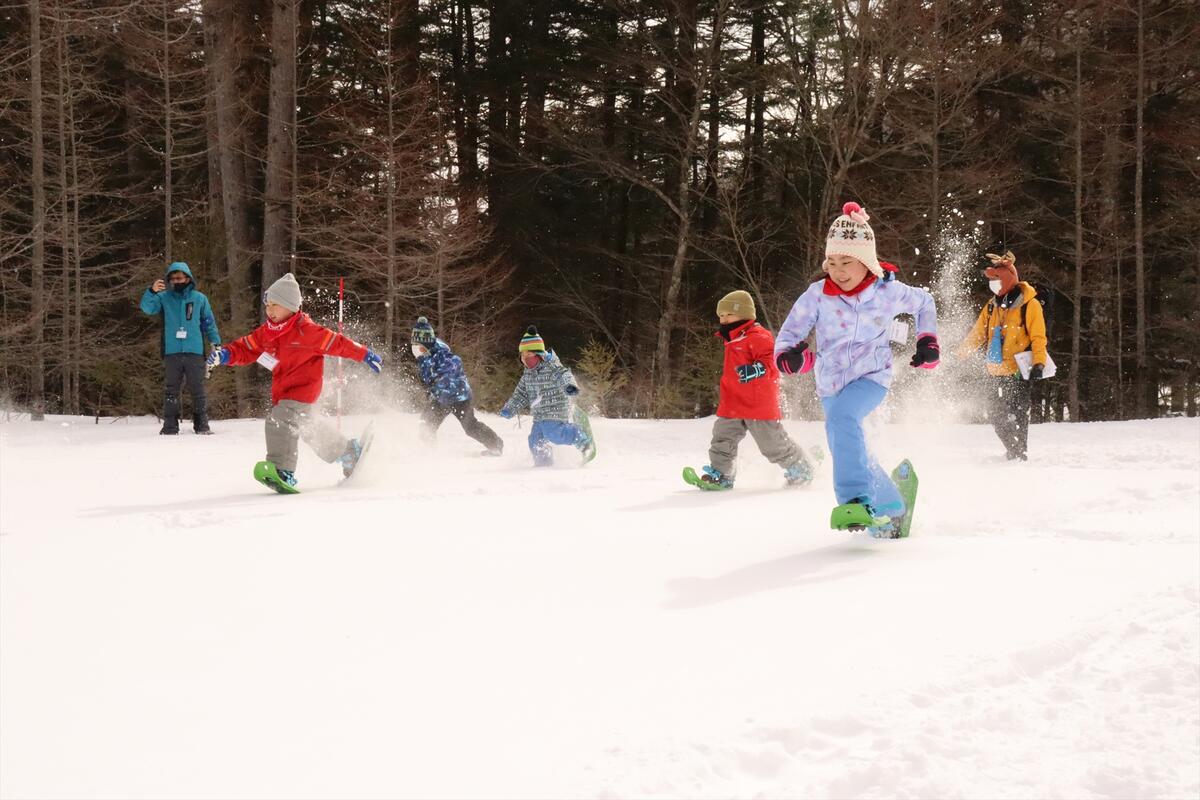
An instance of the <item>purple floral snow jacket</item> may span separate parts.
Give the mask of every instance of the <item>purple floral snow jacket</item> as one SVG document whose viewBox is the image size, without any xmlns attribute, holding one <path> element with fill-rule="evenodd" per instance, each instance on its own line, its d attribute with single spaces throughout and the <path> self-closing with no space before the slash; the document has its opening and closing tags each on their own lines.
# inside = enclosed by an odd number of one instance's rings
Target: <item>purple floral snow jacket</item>
<svg viewBox="0 0 1200 800">
<path fill-rule="evenodd" d="M 825 280 L 814 283 L 798 298 L 776 337 L 774 353 L 776 360 L 780 353 L 807 339 L 814 326 L 816 331 L 815 374 L 818 394 L 822 397 L 832 397 L 853 381 L 865 377 L 887 388 L 892 378 L 891 325 L 897 315 L 905 313 L 915 316 L 917 336 L 937 333 L 935 302 L 929 292 L 894 280 L 876 281 L 855 295 L 831 295 L 824 292 Z"/>
</svg>

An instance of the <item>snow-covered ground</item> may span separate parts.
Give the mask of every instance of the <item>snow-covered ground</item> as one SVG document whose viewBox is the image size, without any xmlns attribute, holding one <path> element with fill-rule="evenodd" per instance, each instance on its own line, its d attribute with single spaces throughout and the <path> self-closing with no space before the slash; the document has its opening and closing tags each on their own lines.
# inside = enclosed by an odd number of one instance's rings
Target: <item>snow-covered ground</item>
<svg viewBox="0 0 1200 800">
<path fill-rule="evenodd" d="M 0 425 L 0 795 L 6 798 L 627 797 L 1195 797 L 1200 795 L 1200 420 L 1034 426 L 1029 464 L 1006 463 L 989 428 L 963 425 L 880 426 L 874 441 L 888 464 L 911 455 L 923 482 L 912 539 L 883 542 L 827 530 L 832 497 L 828 464 L 809 490 L 789 490 L 747 439 L 736 491 L 702 494 L 679 481 L 681 466 L 704 464 L 711 421 L 596 421 L 601 456 L 584 470 L 566 450 L 553 470 L 530 469 L 523 429 L 488 415 L 509 446 L 503 459 L 484 459 L 450 419 L 435 451 L 420 446 L 415 417 L 381 417 L 375 448 L 352 483 L 302 447 L 300 496 L 274 496 L 251 480 L 251 465 L 263 454 L 261 421 L 217 421 L 214 437 L 158 437 L 154 420 L 14 422 Z M 824 443 L 818 423 L 788 423 L 804 445 Z"/>
</svg>

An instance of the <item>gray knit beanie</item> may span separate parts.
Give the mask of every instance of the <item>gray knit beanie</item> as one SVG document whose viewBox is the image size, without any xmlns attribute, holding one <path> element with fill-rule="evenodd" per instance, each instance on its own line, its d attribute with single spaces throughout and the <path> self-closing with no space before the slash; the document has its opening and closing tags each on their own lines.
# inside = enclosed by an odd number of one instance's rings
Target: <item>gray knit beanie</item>
<svg viewBox="0 0 1200 800">
<path fill-rule="evenodd" d="M 293 312 L 299 311 L 302 301 L 300 286 L 292 273 L 288 272 L 277 280 L 267 289 L 265 297 L 266 302 L 277 304 Z"/>
</svg>

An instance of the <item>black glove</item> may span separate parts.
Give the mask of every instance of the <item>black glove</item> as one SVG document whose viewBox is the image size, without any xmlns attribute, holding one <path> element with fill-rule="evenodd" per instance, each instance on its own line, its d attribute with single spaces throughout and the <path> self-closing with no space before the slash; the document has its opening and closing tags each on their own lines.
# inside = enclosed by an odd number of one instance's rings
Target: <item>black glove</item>
<svg viewBox="0 0 1200 800">
<path fill-rule="evenodd" d="M 917 340 L 915 353 L 910 362 L 910 366 L 919 368 L 932 369 L 936 367 L 940 359 L 940 350 L 936 336 L 932 334 L 922 334 Z"/>
<path fill-rule="evenodd" d="M 777 355 L 776 365 L 781 372 L 788 375 L 805 373 L 812 369 L 815 361 L 813 354 L 808 351 L 808 346 L 806 342 L 801 342 Z"/>
<path fill-rule="evenodd" d="M 1040 364 L 1035 364 L 1030 368 L 1029 379 L 1032 380 L 1038 380 L 1043 378 L 1044 365 Z"/>
</svg>

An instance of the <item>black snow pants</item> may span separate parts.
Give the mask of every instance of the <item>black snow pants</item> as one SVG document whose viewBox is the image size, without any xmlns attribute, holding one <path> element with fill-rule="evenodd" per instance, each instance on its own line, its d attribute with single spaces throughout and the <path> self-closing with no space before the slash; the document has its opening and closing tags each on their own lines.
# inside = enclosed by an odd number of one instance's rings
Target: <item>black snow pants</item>
<svg viewBox="0 0 1200 800">
<path fill-rule="evenodd" d="M 179 353 L 164 356 L 165 370 L 165 388 L 163 433 L 177 433 L 179 429 L 179 420 L 181 413 L 181 390 L 185 380 L 192 399 L 193 423 L 196 432 L 206 432 L 209 428 L 205 379 L 205 357 L 199 354 Z"/>
<path fill-rule="evenodd" d="M 1017 375 L 994 378 L 994 394 L 991 399 L 990 418 L 996 433 L 1005 447 L 1008 459 L 1027 460 L 1027 446 L 1031 404 L 1031 382 Z"/>
</svg>

